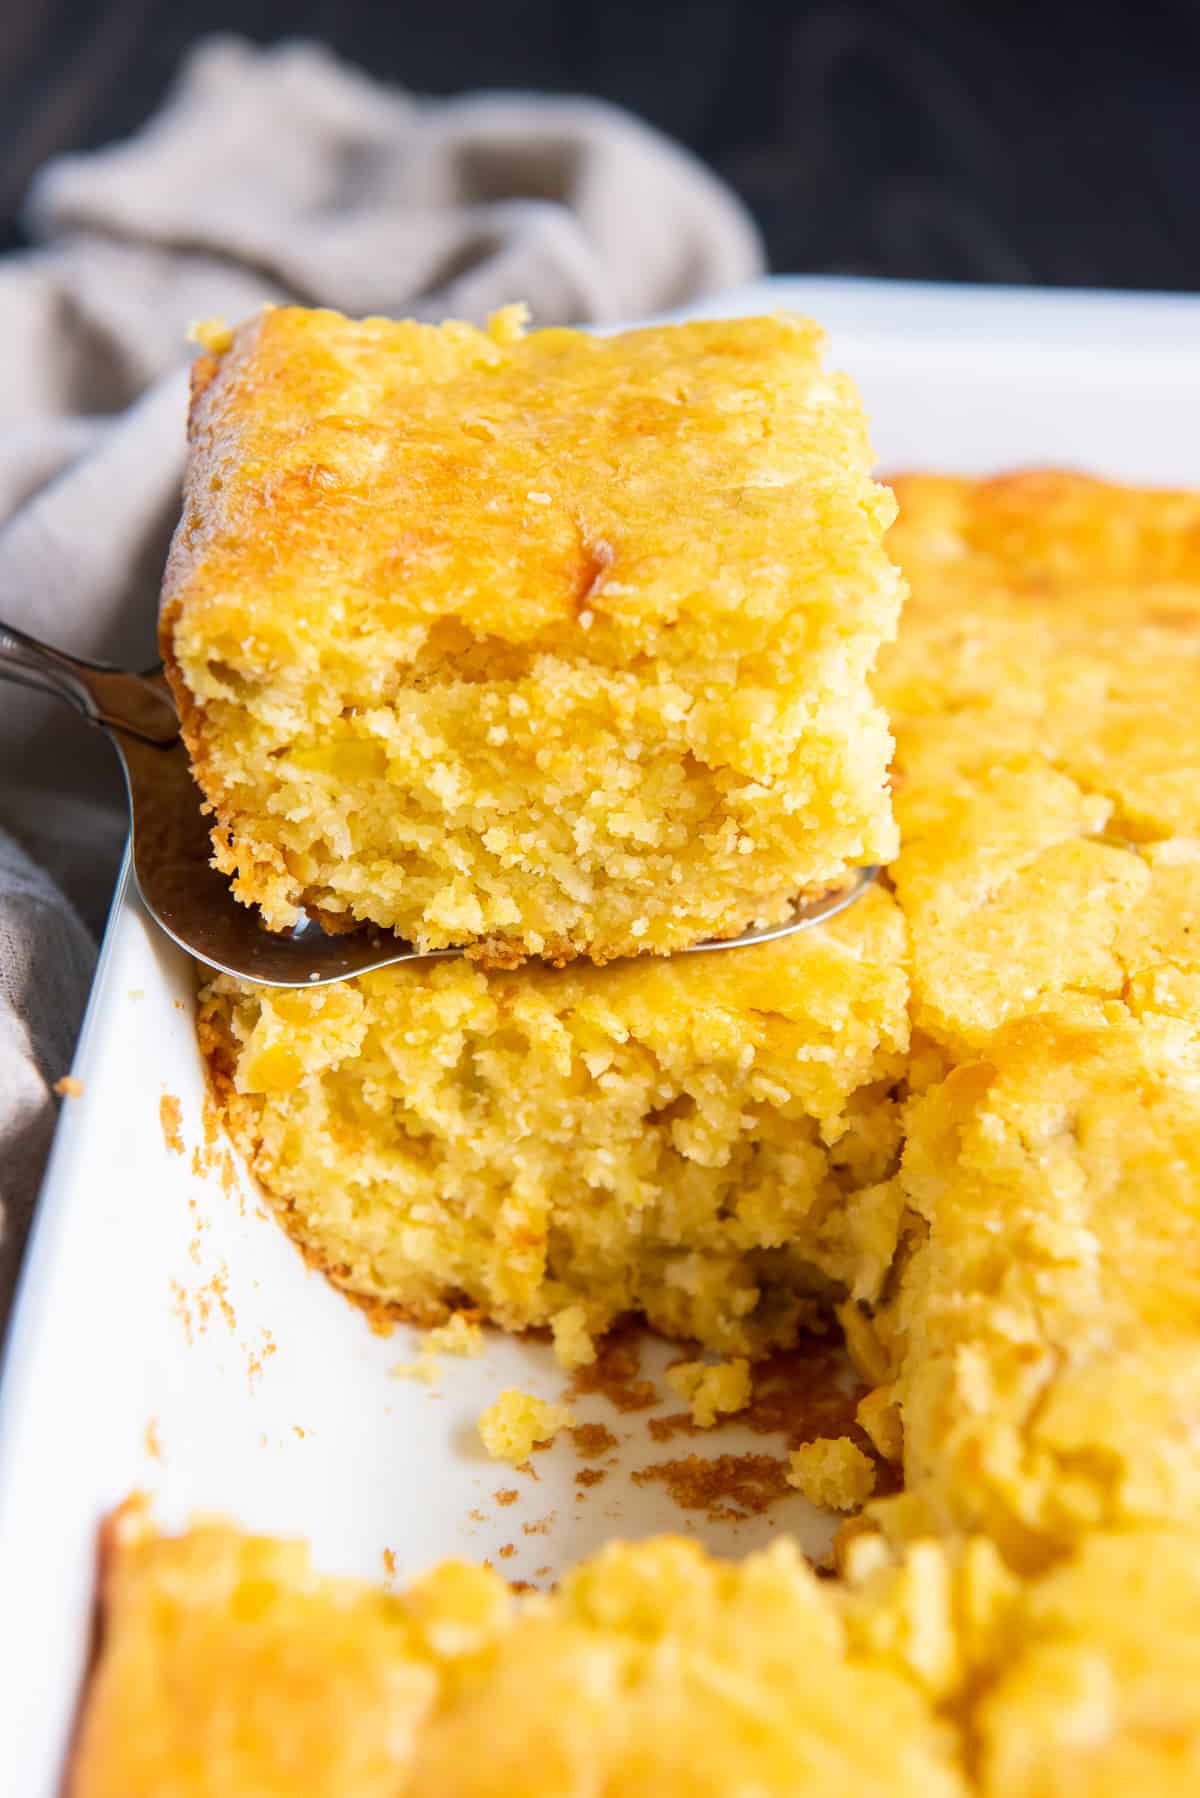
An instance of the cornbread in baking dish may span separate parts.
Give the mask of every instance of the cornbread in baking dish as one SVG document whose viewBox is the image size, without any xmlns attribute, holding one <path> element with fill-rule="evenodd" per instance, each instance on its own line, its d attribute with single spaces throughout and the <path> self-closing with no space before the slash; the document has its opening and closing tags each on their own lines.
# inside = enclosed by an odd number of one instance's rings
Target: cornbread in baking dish
<svg viewBox="0 0 1200 1798">
<path fill-rule="evenodd" d="M 179 1537 L 159 1537 L 132 1511 L 108 1530 L 98 1664 L 89 1685 L 67 1790 L 71 1798 L 223 1798 L 232 1793 L 294 1798 L 609 1798 L 826 1798 L 833 1790 L 873 1798 L 1096 1798 L 1112 1793 L 1191 1798 L 1200 1775 L 1200 1537 L 1194 1529 L 1094 1534 L 1049 1573 L 1020 1581 L 1007 1571 L 986 1539 L 919 1544 L 898 1558 L 862 1537 L 851 1544 L 845 1582 L 818 1582 L 786 1538 L 740 1564 L 716 1562 L 682 1539 L 613 1545 L 569 1574 L 555 1595 L 516 1598 L 493 1571 L 447 1562 L 396 1595 L 314 1573 L 302 1546 L 204 1524 Z"/>
<path fill-rule="evenodd" d="M 211 1526 L 163 1539 L 131 1512 L 110 1533 L 100 1659 L 87 1696 L 70 1789 L 75 1798 L 147 1792 L 556 1798 L 918 1793 L 958 1798 L 1191 1798 L 1200 1785 L 1200 497 L 1126 492 L 1072 476 L 1032 475 L 987 482 L 907 478 L 894 540 L 915 597 L 878 680 L 897 732 L 896 801 L 903 842 L 887 883 L 829 925 L 755 950 L 596 969 L 401 968 L 314 993 L 277 994 L 219 979 L 205 991 L 200 1027 L 230 1127 L 294 1231 L 347 1284 L 433 1316 L 462 1296 L 507 1324 L 550 1322 L 572 1355 L 623 1308 L 726 1351 L 757 1354 L 834 1309 L 870 1390 L 858 1418 L 882 1455 L 902 1460 L 903 1490 L 868 1502 L 842 1539 L 842 1578 L 816 1582 L 787 1540 L 735 1567 L 672 1539 L 610 1547 L 549 1595 L 517 1600 L 495 1574 L 450 1563 L 395 1597 L 313 1575 L 300 1549 Z M 793 1475 L 815 1492 L 843 1439 L 825 1439 Z"/>
<path fill-rule="evenodd" d="M 904 844 L 890 878 L 910 928 L 913 1041 L 899 1186 L 902 1224 L 885 1291 L 853 1325 L 878 1386 L 870 1416 L 903 1445 L 906 1492 L 875 1507 L 875 1518 L 900 1536 L 983 1528 L 1016 1566 L 1041 1566 L 1093 1529 L 1196 1517 L 1200 1496 L 1200 797 L 1200 497 L 1128 492 L 1074 476 L 1032 475 L 987 482 L 899 481 L 901 518 L 892 539 L 913 584 L 912 606 L 879 680 L 897 731 L 897 806 Z"/>
<path fill-rule="evenodd" d="M 423 965 L 404 964 L 319 990 L 256 989 L 221 976 L 202 995 L 199 1029 L 228 1125 L 295 1236 L 346 1288 L 429 1322 L 464 1300 L 511 1329 L 551 1326 L 567 1360 L 625 1312 L 641 1312 L 665 1332 L 725 1350 L 760 1353 L 813 1321 L 863 1268 L 881 1276 L 894 1242 L 895 1218 L 849 1196 L 893 1171 L 900 1138 L 894 1088 L 907 1046 L 905 927 L 893 899 L 875 889 L 829 926 L 741 950 L 489 973 L 463 958 Z"/>
<path fill-rule="evenodd" d="M 215 860 L 272 929 L 291 928 L 303 907 L 338 929 L 371 920 L 422 947 L 461 944 L 492 963 L 660 952 L 785 916 L 795 896 L 839 885 L 852 867 L 889 858 L 896 839 L 886 782 L 891 738 L 867 680 L 881 642 L 893 636 L 903 583 L 881 546 L 893 500 L 871 480 L 867 433 L 853 386 L 823 369 L 818 328 L 785 316 L 663 326 L 601 339 L 559 329 L 525 334 L 516 307 L 481 331 L 459 323 L 436 327 L 286 307 L 262 312 L 196 364 L 184 509 L 164 583 L 161 641 L 196 776 L 215 815 Z"/>
</svg>

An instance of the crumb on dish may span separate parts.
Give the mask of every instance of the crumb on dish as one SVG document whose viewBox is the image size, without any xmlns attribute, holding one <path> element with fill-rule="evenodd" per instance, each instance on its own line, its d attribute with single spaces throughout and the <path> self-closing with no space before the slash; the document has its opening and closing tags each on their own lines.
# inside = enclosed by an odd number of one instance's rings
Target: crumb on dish
<svg viewBox="0 0 1200 1798">
<path fill-rule="evenodd" d="M 559 1431 L 572 1425 L 574 1420 L 571 1410 L 565 1405 L 548 1402 L 514 1388 L 508 1388 L 480 1415 L 478 1422 L 479 1435 L 488 1454 L 494 1459 L 504 1459 L 519 1465 L 527 1460 L 535 1446 L 552 1441 Z"/>
<path fill-rule="evenodd" d="M 666 1369 L 667 1382 L 688 1403 L 693 1423 L 703 1430 L 713 1427 L 719 1416 L 732 1414 L 744 1409 L 749 1404 L 752 1394 L 752 1379 L 748 1359 L 740 1356 L 730 1361 L 717 1363 L 691 1362 L 679 1363 Z"/>
<path fill-rule="evenodd" d="M 422 1338 L 422 1352 L 427 1355 L 448 1355 L 466 1358 L 475 1358 L 482 1354 L 484 1346 L 483 1332 L 478 1322 L 457 1310 L 442 1324 L 426 1332 Z"/>
<path fill-rule="evenodd" d="M 562 1367 L 572 1372 L 593 1364 L 598 1356 L 594 1335 L 588 1325 L 587 1309 L 582 1304 L 572 1304 L 554 1312 L 550 1318 L 553 1346 L 556 1357 Z"/>
<path fill-rule="evenodd" d="M 825 1509 L 846 1512 L 860 1509 L 874 1491 L 876 1480 L 875 1463 L 849 1436 L 818 1438 L 790 1452 L 787 1479 L 810 1503 Z"/>
</svg>

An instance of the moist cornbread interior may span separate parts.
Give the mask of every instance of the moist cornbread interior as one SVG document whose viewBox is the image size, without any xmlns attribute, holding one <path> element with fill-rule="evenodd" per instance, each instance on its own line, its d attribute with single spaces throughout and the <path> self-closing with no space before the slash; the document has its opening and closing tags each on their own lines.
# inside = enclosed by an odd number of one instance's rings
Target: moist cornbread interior
<svg viewBox="0 0 1200 1798">
<path fill-rule="evenodd" d="M 921 1543 L 893 1557 L 874 1538 L 852 1543 L 845 1581 L 818 1581 L 787 1539 L 739 1564 L 717 1562 L 683 1539 L 612 1545 L 567 1575 L 555 1595 L 517 1598 L 493 1571 L 447 1562 L 396 1595 L 315 1574 L 301 1544 L 243 1536 L 217 1523 L 164 1539 L 129 1511 L 108 1532 L 100 1650 L 67 1783 L 69 1798 L 223 1798 L 233 1793 L 294 1798 L 814 1798 L 845 1791 L 866 1798 L 1094 1798 L 1115 1793 L 1192 1798 L 1200 1772 L 1200 1533 L 1187 1527 L 1092 1533 L 1050 1571 L 1017 1580 L 985 1537 Z"/>
<path fill-rule="evenodd" d="M 200 1026 L 230 1128 L 297 1238 L 347 1287 L 425 1317 L 467 1302 L 513 1328 L 549 1324 L 573 1358 L 625 1309 L 717 1350 L 755 1355 L 835 1313 L 871 1390 L 860 1419 L 882 1454 L 903 1458 L 904 1490 L 867 1508 L 894 1541 L 980 1530 L 1022 1572 L 1050 1565 L 1089 1532 L 1190 1519 L 1200 1502 L 1200 1056 L 1200 738 L 1200 499 L 1124 491 L 1074 476 L 1034 474 L 987 482 L 905 478 L 891 544 L 913 587 L 909 612 L 877 683 L 896 730 L 895 800 L 904 843 L 886 884 L 829 926 L 753 950 L 589 970 L 397 969 L 320 993 L 281 994 L 218 980 L 203 995 Z"/>
<path fill-rule="evenodd" d="M 485 332 L 282 308 L 264 311 L 196 365 L 185 504 L 164 584 L 161 642 L 197 778 L 215 813 L 215 859 L 272 928 L 290 928 L 305 907 L 336 928 L 371 920 L 424 947 L 465 943 L 490 963 L 658 952 L 784 916 L 796 895 L 839 884 L 849 868 L 890 858 L 896 836 L 886 782 L 891 739 L 867 680 L 881 642 L 894 636 L 902 582 L 880 545 L 893 502 L 872 480 L 865 424 L 851 383 L 821 368 L 822 334 L 809 322 L 785 317 L 690 323 L 599 339 L 560 329 L 523 334 L 518 308 L 499 315 Z"/>
</svg>

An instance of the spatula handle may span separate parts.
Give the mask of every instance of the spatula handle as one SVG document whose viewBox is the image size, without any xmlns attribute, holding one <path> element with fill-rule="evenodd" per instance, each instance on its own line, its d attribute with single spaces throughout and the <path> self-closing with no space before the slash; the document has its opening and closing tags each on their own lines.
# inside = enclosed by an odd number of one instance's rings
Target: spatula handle
<svg viewBox="0 0 1200 1798">
<path fill-rule="evenodd" d="M 178 720 L 165 681 L 159 671 L 141 675 L 85 660 L 43 643 L 0 620 L 0 679 L 61 699 L 72 705 L 86 720 L 104 728 L 118 728 L 153 744 L 167 745 L 179 735 Z"/>
</svg>

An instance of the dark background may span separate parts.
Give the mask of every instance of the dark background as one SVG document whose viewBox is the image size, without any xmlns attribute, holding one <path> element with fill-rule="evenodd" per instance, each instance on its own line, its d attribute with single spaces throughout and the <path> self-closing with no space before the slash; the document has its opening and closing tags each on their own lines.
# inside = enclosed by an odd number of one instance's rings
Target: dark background
<svg viewBox="0 0 1200 1798">
<path fill-rule="evenodd" d="M 265 43 L 294 33 L 318 37 L 377 76 L 435 95 L 483 85 L 587 91 L 627 105 L 696 149 L 736 187 L 760 221 L 774 268 L 938 278 L 1186 289 L 1200 287 L 1196 152 L 1200 125 L 1200 0 L 982 4 L 951 0 L 811 4 L 790 0 L 421 0 L 421 4 L 327 0 L 0 0 L 0 245 L 20 243 L 19 202 L 34 168 L 57 150 L 95 146 L 135 129 L 158 102 L 184 47 L 201 32 L 232 29 Z"/>
</svg>

